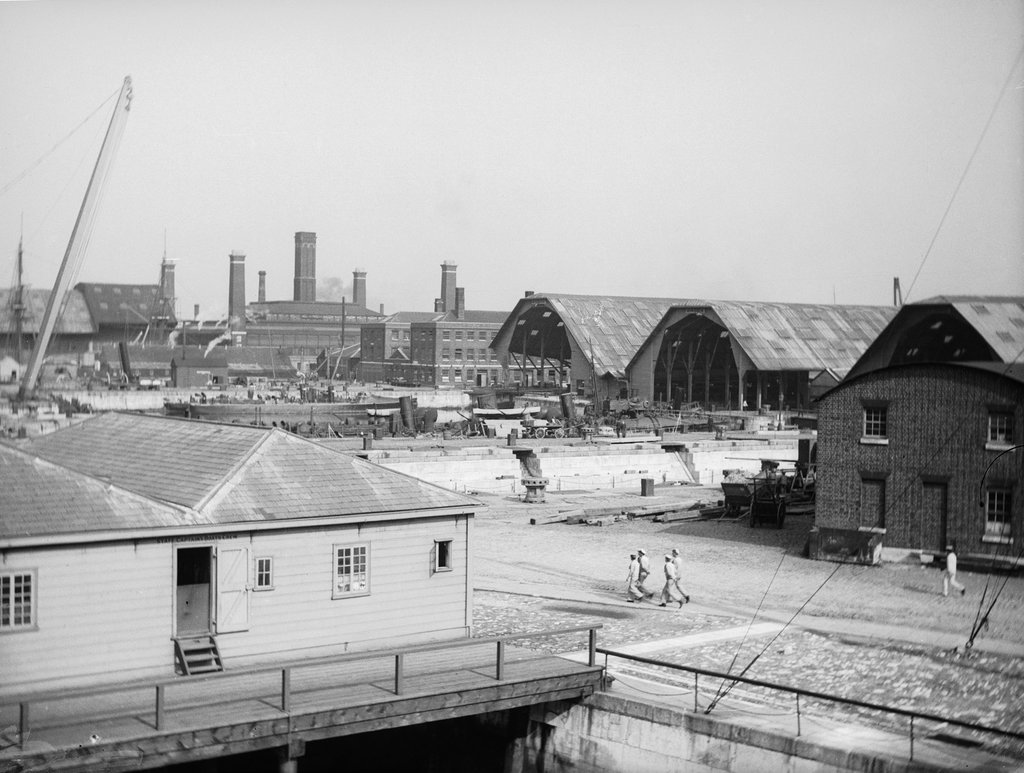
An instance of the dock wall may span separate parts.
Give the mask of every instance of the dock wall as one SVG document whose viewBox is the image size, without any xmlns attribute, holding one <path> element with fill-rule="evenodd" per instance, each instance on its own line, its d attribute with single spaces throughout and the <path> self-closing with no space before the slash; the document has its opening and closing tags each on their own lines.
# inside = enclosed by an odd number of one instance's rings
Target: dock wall
<svg viewBox="0 0 1024 773">
<path fill-rule="evenodd" d="M 524 748 L 525 770 L 542 770 L 546 773 L 639 773 L 683 770 L 698 773 L 793 773 L 824 773 L 858 771 L 877 773 L 906 773 L 923 770 L 1005 769 L 1006 760 L 982 751 L 951 749 L 948 744 L 918 738 L 911 761 L 908 736 L 815 718 L 810 734 L 805 720 L 804 735 L 798 735 L 795 716 L 758 715 L 750 712 L 722 712 L 710 715 L 664 704 L 642 702 L 607 692 L 599 692 L 581 701 L 552 703 L 532 707 Z"/>
</svg>

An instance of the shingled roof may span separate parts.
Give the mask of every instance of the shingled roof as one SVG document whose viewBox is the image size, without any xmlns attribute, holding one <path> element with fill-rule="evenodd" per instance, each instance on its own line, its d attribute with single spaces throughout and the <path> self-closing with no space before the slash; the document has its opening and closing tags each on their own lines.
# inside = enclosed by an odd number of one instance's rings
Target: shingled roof
<svg viewBox="0 0 1024 773">
<path fill-rule="evenodd" d="M 48 463 L 64 469 L 70 477 L 88 476 L 122 492 L 149 500 L 158 511 L 179 512 L 177 526 L 204 524 L 246 524 L 250 528 L 259 523 L 333 517 L 351 517 L 355 519 L 392 514 L 413 517 L 422 510 L 453 509 L 471 513 L 480 507 L 480 502 L 279 430 L 191 421 L 137 414 L 106 413 L 30 442 L 22 451 L 40 463 Z M 4 531 L 21 534 L 35 530 L 50 531 L 31 511 L 5 510 Z M 85 532 L 93 529 L 92 523 L 78 515 L 76 501 L 70 496 L 55 512 Z M 131 508 L 120 508 L 120 529 L 148 528 L 158 524 Z M 34 477 L 25 483 L 32 489 L 42 484 Z"/>
</svg>

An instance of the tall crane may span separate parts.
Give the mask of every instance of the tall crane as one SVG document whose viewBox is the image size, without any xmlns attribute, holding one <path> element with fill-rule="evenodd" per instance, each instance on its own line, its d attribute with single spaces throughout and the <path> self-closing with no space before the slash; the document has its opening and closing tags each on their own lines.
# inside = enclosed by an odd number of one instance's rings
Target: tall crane
<svg viewBox="0 0 1024 773">
<path fill-rule="evenodd" d="M 52 291 L 48 300 L 40 326 L 40 330 L 19 389 L 19 398 L 26 399 L 33 395 L 40 372 L 44 356 L 57 321 L 82 262 L 91 233 L 101 190 L 112 165 L 113 158 L 122 135 L 133 95 L 131 77 L 126 75 L 83 200 Z"/>
</svg>

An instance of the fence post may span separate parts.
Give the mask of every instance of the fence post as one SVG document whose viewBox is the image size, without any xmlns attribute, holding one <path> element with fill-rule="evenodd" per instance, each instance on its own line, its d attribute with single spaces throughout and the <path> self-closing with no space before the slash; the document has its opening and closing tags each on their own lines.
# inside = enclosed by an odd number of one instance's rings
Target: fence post
<svg viewBox="0 0 1024 773">
<path fill-rule="evenodd" d="M 694 710 L 696 714 L 699 711 L 698 698 L 698 675 L 695 671 L 694 676 L 694 681 L 695 685 L 694 690 Z"/>
<path fill-rule="evenodd" d="M 502 680 L 504 675 L 504 652 L 505 644 L 504 640 L 500 640 L 497 642 L 496 675 L 496 680 Z"/>
<path fill-rule="evenodd" d="M 404 680 L 404 654 L 400 653 L 395 655 L 395 669 L 394 690 L 396 695 L 400 695 L 402 693 Z"/>
<path fill-rule="evenodd" d="M 597 630 L 592 627 L 589 631 L 589 657 L 588 664 L 592 667 L 596 665 L 596 650 Z"/>
<path fill-rule="evenodd" d="M 798 692 L 795 696 L 796 698 L 796 705 L 797 727 L 797 736 L 801 736 L 801 723 L 800 700 L 800 696 Z"/>
<path fill-rule="evenodd" d="M 290 711 L 290 668 L 286 667 L 281 670 L 281 705 L 282 711 L 286 713 Z"/>
<path fill-rule="evenodd" d="M 26 701 L 20 703 L 19 722 L 19 744 L 20 748 L 24 749 L 26 744 L 29 733 L 29 717 L 30 719 L 29 703 Z"/>
<path fill-rule="evenodd" d="M 913 761 L 914 755 L 914 715 L 911 715 L 910 720 L 910 760 Z"/>
<path fill-rule="evenodd" d="M 164 713 L 165 691 L 165 685 L 159 683 L 156 687 L 155 710 L 155 730 L 162 730 L 164 725 Z"/>
</svg>

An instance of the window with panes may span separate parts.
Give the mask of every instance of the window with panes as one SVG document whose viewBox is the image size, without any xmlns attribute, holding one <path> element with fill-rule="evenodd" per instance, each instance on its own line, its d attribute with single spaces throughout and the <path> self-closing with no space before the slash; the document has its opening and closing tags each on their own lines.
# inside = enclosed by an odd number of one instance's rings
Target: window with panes
<svg viewBox="0 0 1024 773">
<path fill-rule="evenodd" d="M 1007 489 L 989 489 L 986 493 L 986 520 L 985 535 L 989 537 L 1009 538 L 1011 534 L 1011 491 Z"/>
<path fill-rule="evenodd" d="M 333 597 L 337 598 L 369 593 L 369 544 L 334 546 L 335 557 Z"/>
<path fill-rule="evenodd" d="M 32 628 L 36 625 L 34 612 L 35 596 L 34 572 L 18 571 L 0 573 L 0 630 L 15 630 Z"/>
</svg>

